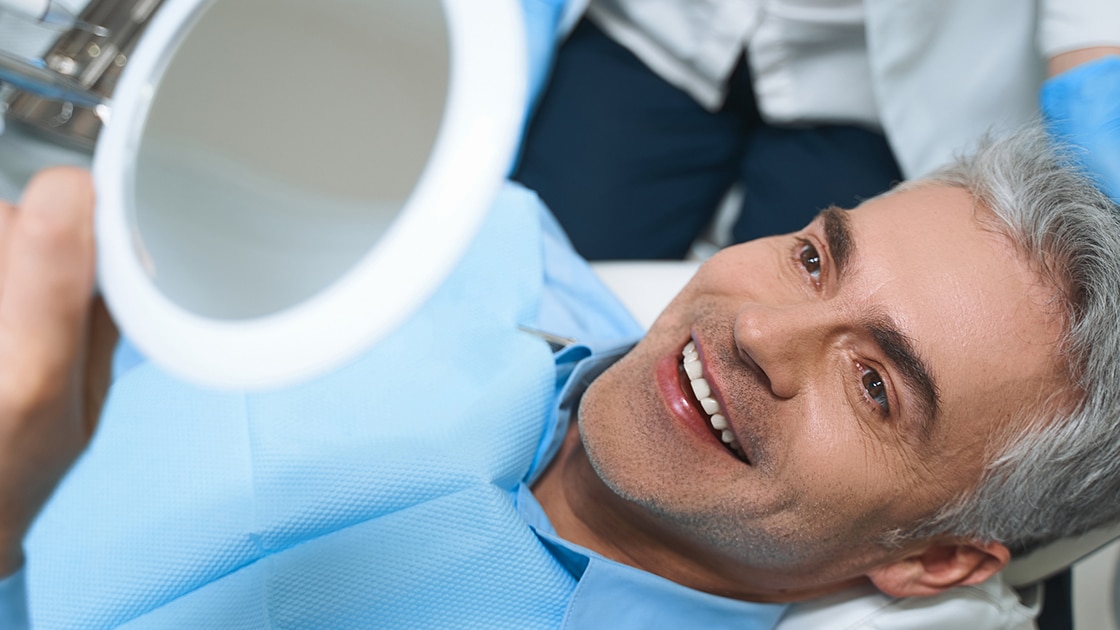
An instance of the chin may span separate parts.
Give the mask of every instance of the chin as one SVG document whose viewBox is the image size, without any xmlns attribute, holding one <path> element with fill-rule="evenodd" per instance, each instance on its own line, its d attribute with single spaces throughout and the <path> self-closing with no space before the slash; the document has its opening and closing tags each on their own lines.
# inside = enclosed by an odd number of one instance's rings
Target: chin
<svg viewBox="0 0 1120 630">
<path fill-rule="evenodd" d="M 632 358 L 628 355 L 595 380 L 585 393 L 579 408 L 579 432 L 584 451 L 594 472 L 607 488 L 621 499 L 632 502 L 644 503 L 671 490 L 658 477 L 658 463 L 652 459 L 657 455 L 651 444 L 655 439 L 650 428 L 641 421 L 652 411 L 625 394 L 634 390 L 626 382 L 627 364 Z"/>
</svg>

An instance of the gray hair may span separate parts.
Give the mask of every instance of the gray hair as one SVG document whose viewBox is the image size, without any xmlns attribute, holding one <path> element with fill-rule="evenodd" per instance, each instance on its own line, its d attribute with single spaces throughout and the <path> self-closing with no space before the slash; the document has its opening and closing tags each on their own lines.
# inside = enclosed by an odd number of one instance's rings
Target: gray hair
<svg viewBox="0 0 1120 630">
<path fill-rule="evenodd" d="M 1021 432 L 1007 435 L 998 442 L 977 486 L 905 532 L 892 532 L 893 543 L 944 534 L 1004 543 L 1015 553 L 1024 553 L 1053 541 L 1120 520 L 1120 210 L 1079 168 L 1075 151 L 1054 144 L 1038 123 L 999 140 L 985 138 L 976 150 L 910 186 L 931 183 L 962 187 L 990 212 L 986 225 L 1005 235 L 1028 259 L 1044 280 L 1056 287 L 1065 330 L 1059 350 L 1070 380 L 1070 391 L 1054 393 L 1066 400 L 1025 412 L 1030 416 L 1012 423 Z"/>
</svg>

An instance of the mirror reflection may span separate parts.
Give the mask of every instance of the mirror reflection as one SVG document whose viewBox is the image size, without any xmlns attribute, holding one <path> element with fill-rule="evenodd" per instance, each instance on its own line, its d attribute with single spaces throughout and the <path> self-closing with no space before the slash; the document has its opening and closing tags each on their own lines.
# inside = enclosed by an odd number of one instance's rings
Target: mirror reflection
<svg viewBox="0 0 1120 630">
<path fill-rule="evenodd" d="M 270 315 L 305 300 L 345 274 L 376 243 L 402 207 L 423 170 L 439 129 L 449 81 L 449 50 L 446 26 L 439 0 L 382 0 L 376 3 L 351 0 L 222 0 L 208 6 L 175 52 L 160 83 L 143 134 L 135 174 L 135 241 L 154 283 L 168 299 L 194 314 L 217 319 L 242 319 Z"/>
</svg>

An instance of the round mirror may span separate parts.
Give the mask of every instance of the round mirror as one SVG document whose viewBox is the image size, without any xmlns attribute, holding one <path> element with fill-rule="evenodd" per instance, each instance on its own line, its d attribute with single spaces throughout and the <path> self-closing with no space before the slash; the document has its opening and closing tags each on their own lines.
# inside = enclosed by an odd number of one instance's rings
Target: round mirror
<svg viewBox="0 0 1120 630">
<path fill-rule="evenodd" d="M 354 356 L 411 314 L 446 276 L 473 236 L 512 160 L 524 103 L 524 46 L 519 9 L 514 0 L 168 0 L 139 44 L 114 95 L 111 115 L 94 154 L 94 174 L 98 189 L 99 282 L 116 320 L 141 351 L 174 373 L 203 384 L 240 388 L 282 385 L 320 373 Z"/>
</svg>

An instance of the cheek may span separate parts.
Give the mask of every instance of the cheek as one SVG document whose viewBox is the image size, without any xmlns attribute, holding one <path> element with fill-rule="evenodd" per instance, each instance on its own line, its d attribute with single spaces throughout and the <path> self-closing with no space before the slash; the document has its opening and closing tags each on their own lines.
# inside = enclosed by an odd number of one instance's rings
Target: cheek
<svg viewBox="0 0 1120 630">
<path fill-rule="evenodd" d="M 823 409 L 806 412 L 802 423 L 791 430 L 779 474 L 787 479 L 790 488 L 798 488 L 801 494 L 799 505 L 804 517 L 819 522 L 826 521 L 837 523 L 863 521 L 873 515 L 880 517 L 891 512 L 910 484 L 904 481 L 906 476 L 899 454 L 887 441 L 862 425 L 860 420 Z"/>
</svg>

